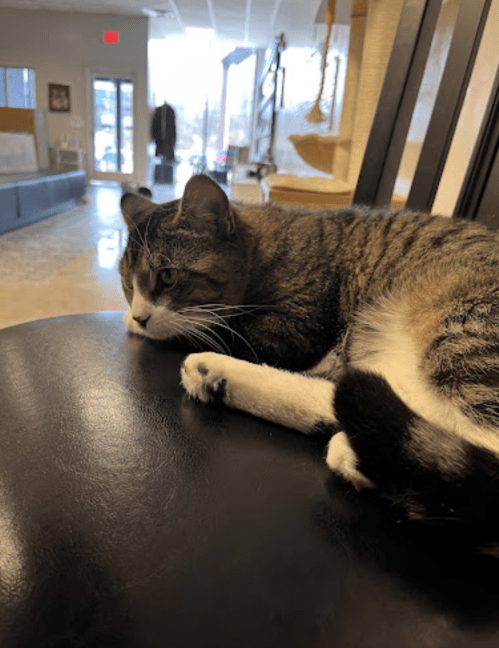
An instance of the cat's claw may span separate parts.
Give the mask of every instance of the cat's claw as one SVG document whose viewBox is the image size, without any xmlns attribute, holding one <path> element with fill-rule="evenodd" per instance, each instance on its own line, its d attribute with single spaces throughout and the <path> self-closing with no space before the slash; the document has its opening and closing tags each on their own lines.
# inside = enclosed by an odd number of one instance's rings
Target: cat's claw
<svg viewBox="0 0 499 648">
<path fill-rule="evenodd" d="M 189 355 L 184 362 L 181 369 L 181 383 L 191 397 L 199 400 L 204 403 L 211 402 L 222 402 L 227 403 L 229 398 L 227 379 L 224 374 L 223 360 L 226 357 L 219 354 L 210 352 L 198 353 Z"/>
</svg>

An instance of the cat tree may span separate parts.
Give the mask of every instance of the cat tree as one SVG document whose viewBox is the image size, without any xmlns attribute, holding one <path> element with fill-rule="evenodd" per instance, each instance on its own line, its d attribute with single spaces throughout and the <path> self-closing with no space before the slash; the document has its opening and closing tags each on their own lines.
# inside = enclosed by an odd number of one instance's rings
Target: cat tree
<svg viewBox="0 0 499 648">
<path fill-rule="evenodd" d="M 355 0 L 352 8 L 346 80 L 339 132 L 338 136 L 325 136 L 314 133 L 303 135 L 291 135 L 290 139 L 299 155 L 312 167 L 331 174 L 333 178 L 319 177 L 300 177 L 290 174 L 272 174 L 264 179 L 263 186 L 267 199 L 278 203 L 305 205 L 313 207 L 341 207 L 351 203 L 362 161 L 366 144 L 397 27 L 403 0 Z M 329 0 L 327 16 L 328 35 L 334 22 L 335 0 Z M 319 114 L 317 108 L 322 94 L 321 90 L 309 116 L 313 121 Z M 395 198 L 391 205 L 402 206 L 403 200 Z M 322 69 L 323 77 L 325 72 L 323 55 Z"/>
</svg>

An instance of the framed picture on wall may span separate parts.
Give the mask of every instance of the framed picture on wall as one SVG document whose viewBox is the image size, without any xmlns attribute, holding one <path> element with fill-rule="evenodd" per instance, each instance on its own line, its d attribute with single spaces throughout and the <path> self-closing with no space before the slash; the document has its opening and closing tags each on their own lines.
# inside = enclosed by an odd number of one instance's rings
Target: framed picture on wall
<svg viewBox="0 0 499 648">
<path fill-rule="evenodd" d="M 68 85 L 55 84 L 49 83 L 49 108 L 50 112 L 62 112 L 66 113 L 70 112 L 70 86 Z"/>
</svg>

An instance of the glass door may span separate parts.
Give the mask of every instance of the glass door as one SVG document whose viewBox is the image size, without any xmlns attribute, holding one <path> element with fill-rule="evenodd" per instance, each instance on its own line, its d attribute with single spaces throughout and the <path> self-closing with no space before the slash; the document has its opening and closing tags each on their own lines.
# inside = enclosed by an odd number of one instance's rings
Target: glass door
<svg viewBox="0 0 499 648">
<path fill-rule="evenodd" d="M 124 175 L 133 175 L 133 83 L 130 79 L 99 76 L 93 76 L 93 110 L 94 114 L 93 135 L 93 177 L 102 179 L 117 180 L 122 180 Z"/>
</svg>

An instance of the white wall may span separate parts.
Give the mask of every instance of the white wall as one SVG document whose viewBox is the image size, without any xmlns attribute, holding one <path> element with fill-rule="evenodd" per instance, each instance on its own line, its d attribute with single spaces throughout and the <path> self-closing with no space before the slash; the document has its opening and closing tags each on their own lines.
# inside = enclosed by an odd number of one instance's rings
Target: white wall
<svg viewBox="0 0 499 648">
<path fill-rule="evenodd" d="M 87 106 L 87 71 L 119 75 L 128 74 L 134 77 L 134 128 L 134 178 L 141 183 L 147 182 L 147 162 L 146 147 L 149 139 L 150 111 L 148 104 L 148 82 L 147 49 L 148 31 L 147 18 L 70 12 L 28 11 L 22 10 L 0 9 L 0 66 L 24 66 L 34 68 L 36 81 L 36 106 L 47 111 L 48 141 L 52 144 L 58 144 L 61 134 L 76 136 L 88 151 L 87 128 L 91 119 L 91 106 Z M 48 108 L 48 83 L 63 83 L 71 86 L 71 114 L 49 113 Z M 119 44 L 103 44 L 103 30 L 115 30 L 120 32 Z M 81 117 L 82 121 L 79 128 L 75 128 L 75 117 Z"/>
<path fill-rule="evenodd" d="M 497 35 L 499 31 L 499 0 L 492 0 L 491 6 L 466 96 L 432 210 L 435 213 L 451 216 L 455 207 L 489 98 L 499 61 L 499 52 L 497 44 Z M 437 30 L 416 106 L 395 189 L 396 194 L 404 197 L 408 196 L 426 132 L 430 119 L 451 40 L 455 22 L 460 6 L 460 0 L 448 0 L 443 6 L 439 19 Z"/>
<path fill-rule="evenodd" d="M 439 187 L 432 212 L 451 215 L 455 207 L 479 131 L 484 114 L 488 103 L 499 62 L 498 34 L 499 30 L 499 0 L 492 0 L 490 10 L 475 64 L 446 164 Z"/>
</svg>

